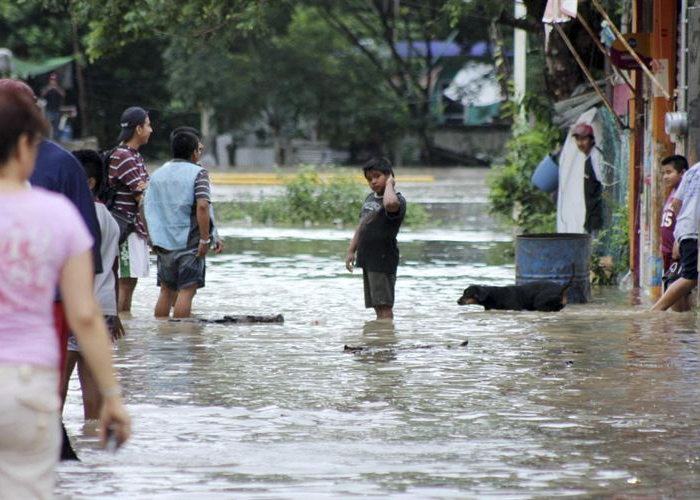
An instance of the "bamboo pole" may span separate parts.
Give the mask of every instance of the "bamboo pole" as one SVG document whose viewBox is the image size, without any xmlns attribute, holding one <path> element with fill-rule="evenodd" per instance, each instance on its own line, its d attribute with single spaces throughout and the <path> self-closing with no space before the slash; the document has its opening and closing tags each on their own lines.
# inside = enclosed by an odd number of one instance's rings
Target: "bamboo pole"
<svg viewBox="0 0 700 500">
<path fill-rule="evenodd" d="M 598 0 L 591 0 L 595 8 L 599 11 L 602 16 L 609 24 L 611 29 L 626 49 L 629 52 L 645 73 L 660 90 L 666 99 L 670 100 L 671 96 L 656 78 L 623 36 L 617 28 L 603 8 Z"/>
<path fill-rule="evenodd" d="M 614 66 L 612 59 L 605 48 L 598 39 L 590 26 L 583 16 L 579 15 L 578 14 L 577 18 L 587 32 L 598 48 L 603 54 L 608 61 Z M 634 93 L 634 88 L 629 80 L 625 74 L 618 70 L 617 73 L 624 81 L 630 90 Z"/>
</svg>

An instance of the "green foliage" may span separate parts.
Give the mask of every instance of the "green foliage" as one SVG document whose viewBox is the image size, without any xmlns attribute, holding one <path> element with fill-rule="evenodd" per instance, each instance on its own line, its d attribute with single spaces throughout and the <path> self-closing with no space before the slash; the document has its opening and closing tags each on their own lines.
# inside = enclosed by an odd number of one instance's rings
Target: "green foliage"
<svg viewBox="0 0 700 500">
<path fill-rule="evenodd" d="M 531 177 L 536 167 L 545 156 L 553 151 L 559 141 L 559 133 L 555 127 L 536 121 L 534 126 L 516 122 L 513 139 L 508 143 L 508 153 L 505 166 L 495 167 L 489 179 L 490 191 L 491 212 L 504 216 L 513 223 L 524 233 L 554 232 L 555 227 L 556 206 L 550 196 L 538 190 L 531 182 Z"/>
<path fill-rule="evenodd" d="M 205 38 L 172 37 L 164 56 L 168 77 L 167 84 L 175 105 L 184 109 L 210 107 L 216 110 L 217 121 L 221 129 L 238 127 L 252 119 L 259 119 L 269 130 L 274 139 L 319 136 L 333 144 L 345 145 L 372 137 L 381 142 L 389 142 L 402 135 L 408 121 L 406 111 L 397 99 L 376 83 L 375 70 L 346 40 L 321 19 L 314 9 L 297 6 L 290 12 L 285 12 L 286 23 L 276 20 L 277 25 L 261 34 L 236 35 L 226 31 L 215 31 Z"/>
<path fill-rule="evenodd" d="M 192 40 L 205 39 L 215 32 L 226 31 L 237 34 L 251 33 L 255 30 L 265 30 L 265 21 L 262 8 L 265 2 L 242 0 L 148 0 L 137 2 L 130 0 L 70 0 L 71 8 L 78 18 L 90 28 L 86 41 L 88 55 L 92 61 L 107 55 L 118 53 L 123 46 L 150 38 L 168 39 L 173 36 Z"/>
<path fill-rule="evenodd" d="M 340 220 L 344 223 L 349 223 L 357 218 L 358 205 L 363 195 L 363 190 L 351 176 L 334 176 L 325 180 L 317 171 L 310 169 L 304 169 L 293 178 L 285 183 L 285 205 L 289 214 L 291 222 L 302 222 L 306 221 L 321 222 Z"/>
<path fill-rule="evenodd" d="M 629 209 L 627 204 L 617 206 L 613 213 L 613 221 L 611 225 L 602 229 L 592 243 L 591 262 L 591 270 L 594 276 L 593 283 L 603 285 L 612 285 L 629 270 L 630 258 L 629 221 Z M 612 258 L 611 262 L 606 257 Z"/>
<path fill-rule="evenodd" d="M 38 60 L 50 57 L 63 56 L 72 54 L 70 17 L 56 15 L 45 7 L 37 0 L 13 2 L 7 1 L 0 2 L 0 47 L 10 48 L 15 56 L 20 58 Z"/>
<path fill-rule="evenodd" d="M 216 204 L 217 220 L 229 222 L 239 220 L 247 220 L 253 222 L 267 224 L 330 226 L 336 224 L 351 226 L 357 224 L 361 204 L 367 193 L 354 175 L 348 174 L 344 175 L 335 173 L 331 176 L 325 176 L 311 168 L 304 168 L 294 177 L 285 182 L 285 193 L 280 197 L 266 199 L 256 202 L 225 202 Z M 404 224 L 414 226 L 423 225 L 429 223 L 429 217 L 423 206 L 409 203 Z"/>
</svg>

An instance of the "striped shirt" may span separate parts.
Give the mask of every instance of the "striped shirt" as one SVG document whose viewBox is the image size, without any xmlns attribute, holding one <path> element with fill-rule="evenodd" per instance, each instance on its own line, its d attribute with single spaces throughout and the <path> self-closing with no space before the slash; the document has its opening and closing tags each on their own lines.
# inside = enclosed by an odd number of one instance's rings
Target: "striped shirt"
<svg viewBox="0 0 700 500">
<path fill-rule="evenodd" d="M 195 180 L 194 193 L 195 199 L 204 199 L 211 202 L 210 189 L 210 183 L 208 173 L 205 169 L 202 169 L 197 176 Z"/>
<path fill-rule="evenodd" d="M 146 239 L 147 235 L 144 224 L 138 211 L 138 203 L 136 197 L 143 194 L 143 189 L 139 188 L 139 183 L 149 181 L 149 176 L 143 158 L 137 150 L 126 145 L 122 144 L 110 155 L 109 184 L 117 189 L 113 211 L 118 211 L 130 218 L 136 218 L 135 230 L 142 238 Z"/>
</svg>

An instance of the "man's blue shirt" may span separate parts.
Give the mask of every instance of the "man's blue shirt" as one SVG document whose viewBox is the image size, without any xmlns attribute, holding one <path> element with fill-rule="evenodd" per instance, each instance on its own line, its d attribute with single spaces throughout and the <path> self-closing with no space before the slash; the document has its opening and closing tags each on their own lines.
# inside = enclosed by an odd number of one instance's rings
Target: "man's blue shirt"
<svg viewBox="0 0 700 500">
<path fill-rule="evenodd" d="M 85 173 L 79 161 L 69 152 L 57 144 L 48 140 L 43 140 L 39 146 L 34 170 L 29 180 L 31 185 L 40 187 L 63 194 L 73 202 L 84 220 L 93 237 L 93 260 L 96 274 L 103 272 L 100 253 L 101 241 L 100 227 L 97 218 L 93 196 L 89 188 Z"/>
</svg>

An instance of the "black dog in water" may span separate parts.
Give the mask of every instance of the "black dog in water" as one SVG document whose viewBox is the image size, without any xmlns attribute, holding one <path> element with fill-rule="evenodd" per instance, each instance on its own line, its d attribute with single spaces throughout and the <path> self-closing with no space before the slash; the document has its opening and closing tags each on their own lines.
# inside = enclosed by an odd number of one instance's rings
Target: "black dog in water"
<svg viewBox="0 0 700 500">
<path fill-rule="evenodd" d="M 499 286 L 490 286 L 472 285 L 465 289 L 462 296 L 457 301 L 458 305 L 476 304 L 481 305 L 486 309 L 544 311 L 559 311 L 564 308 L 567 302 L 566 294 L 573 282 L 574 274 L 566 285 L 562 285 L 549 281 L 540 281 L 528 283 L 521 285 Z"/>
</svg>

